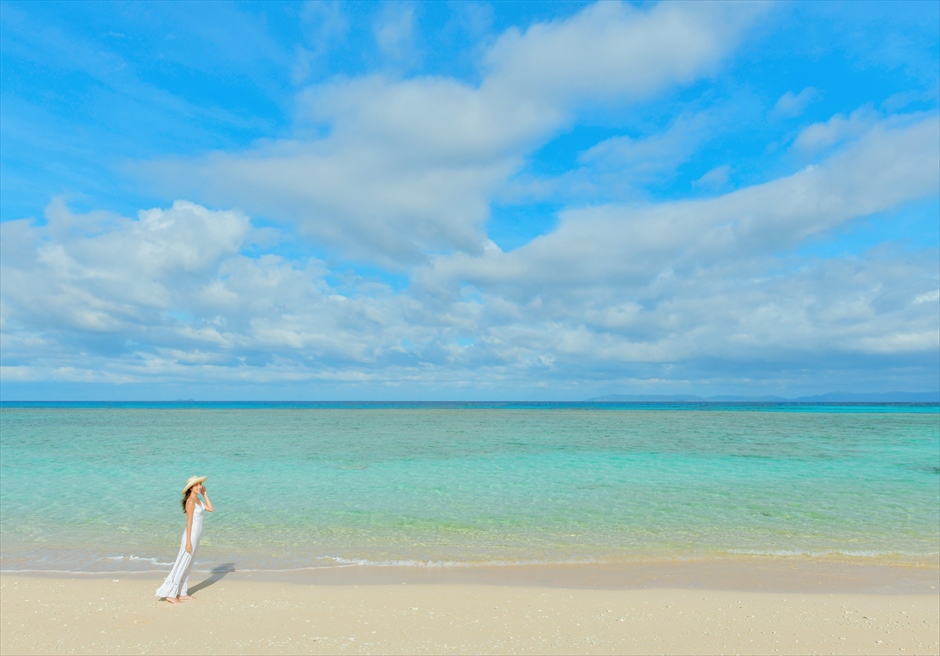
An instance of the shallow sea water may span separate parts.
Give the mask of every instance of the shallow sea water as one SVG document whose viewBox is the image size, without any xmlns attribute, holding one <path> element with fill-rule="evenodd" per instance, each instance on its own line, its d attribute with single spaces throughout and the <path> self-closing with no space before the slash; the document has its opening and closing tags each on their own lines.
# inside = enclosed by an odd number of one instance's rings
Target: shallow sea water
<svg viewBox="0 0 940 656">
<path fill-rule="evenodd" d="M 742 554 L 852 556 L 882 561 L 937 562 L 940 539 L 940 408 L 935 405 L 852 406 L 493 404 L 160 404 L 4 405 L 0 410 L 0 568 L 5 570 L 140 571 L 165 569 L 176 552 L 185 520 L 178 501 L 186 477 L 204 473 L 217 512 L 208 516 L 198 562 L 203 569 L 226 563 L 243 570 L 339 566 L 352 563 L 454 566 L 526 563 L 583 563 L 708 558 Z"/>
</svg>

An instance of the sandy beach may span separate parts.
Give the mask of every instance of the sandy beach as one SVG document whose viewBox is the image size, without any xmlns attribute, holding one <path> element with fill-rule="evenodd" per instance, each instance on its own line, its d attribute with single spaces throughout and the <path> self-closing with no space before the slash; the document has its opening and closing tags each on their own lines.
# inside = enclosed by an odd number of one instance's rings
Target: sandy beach
<svg viewBox="0 0 940 656">
<path fill-rule="evenodd" d="M 240 572 L 194 576 L 196 600 L 174 607 L 151 596 L 159 578 L 155 575 L 87 576 L 33 576 L 4 574 L 0 579 L 2 654 L 167 654 L 434 653 L 737 654 L 940 654 L 940 599 L 933 584 L 935 570 L 916 572 L 920 592 L 898 594 L 850 591 L 784 592 L 774 583 L 745 590 L 654 587 L 620 589 L 522 584 L 473 583 L 444 578 L 398 582 L 292 582 Z M 796 583 L 805 588 L 805 576 Z"/>
</svg>

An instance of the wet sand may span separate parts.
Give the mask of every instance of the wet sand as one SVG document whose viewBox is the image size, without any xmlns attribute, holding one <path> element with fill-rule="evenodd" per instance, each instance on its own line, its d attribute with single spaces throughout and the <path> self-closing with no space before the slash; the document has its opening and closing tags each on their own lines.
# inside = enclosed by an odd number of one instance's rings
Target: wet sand
<svg viewBox="0 0 940 656">
<path fill-rule="evenodd" d="M 152 597 L 161 575 L 0 575 L 0 654 L 76 653 L 223 654 L 447 653 L 768 654 L 777 653 L 940 654 L 940 600 L 935 567 L 869 567 L 769 560 L 765 562 L 647 566 L 634 569 L 494 568 L 490 571 L 353 568 L 344 571 L 264 574 L 228 570 L 193 575 L 196 600 L 173 606 Z"/>
</svg>

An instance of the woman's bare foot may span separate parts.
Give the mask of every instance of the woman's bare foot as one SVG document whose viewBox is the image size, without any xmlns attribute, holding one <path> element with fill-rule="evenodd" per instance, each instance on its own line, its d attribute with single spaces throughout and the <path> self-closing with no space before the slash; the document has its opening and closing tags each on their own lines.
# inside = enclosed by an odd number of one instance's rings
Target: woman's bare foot
<svg viewBox="0 0 940 656">
<path fill-rule="evenodd" d="M 181 601 L 190 600 L 197 598 L 196 597 L 188 595 L 181 595 L 177 598 Z"/>
<path fill-rule="evenodd" d="M 166 601 L 171 604 L 178 604 L 180 603 L 180 599 L 173 597 L 166 597 Z"/>
</svg>

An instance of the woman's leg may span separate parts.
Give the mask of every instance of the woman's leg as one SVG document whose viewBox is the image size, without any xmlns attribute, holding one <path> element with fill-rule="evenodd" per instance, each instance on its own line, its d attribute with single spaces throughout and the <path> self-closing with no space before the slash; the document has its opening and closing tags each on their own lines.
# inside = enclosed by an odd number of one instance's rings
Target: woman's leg
<svg viewBox="0 0 940 656">
<path fill-rule="evenodd" d="M 178 598 L 180 601 L 194 599 L 195 597 L 188 594 L 189 573 L 187 573 L 186 577 L 183 581 L 180 589 L 180 593 Z"/>
<path fill-rule="evenodd" d="M 178 598 L 180 600 L 186 600 L 195 599 L 195 597 L 188 594 L 188 587 L 192 566 L 198 548 L 195 544 L 193 550 L 189 555 L 190 557 L 188 565 L 186 568 L 180 588 Z"/>
</svg>

